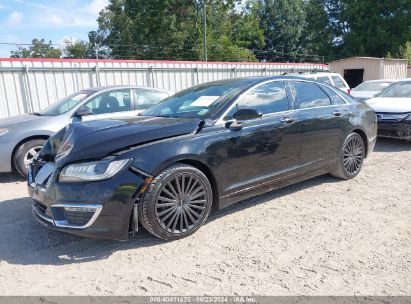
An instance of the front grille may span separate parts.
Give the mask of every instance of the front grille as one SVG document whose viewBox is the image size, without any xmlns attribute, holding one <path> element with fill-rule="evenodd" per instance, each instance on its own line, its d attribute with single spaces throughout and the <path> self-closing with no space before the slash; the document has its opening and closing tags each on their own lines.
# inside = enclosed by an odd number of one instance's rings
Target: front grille
<svg viewBox="0 0 411 304">
<path fill-rule="evenodd" d="M 73 211 L 65 209 L 64 212 L 65 218 L 68 223 L 72 225 L 81 226 L 83 226 L 87 224 L 91 219 L 95 212 L 93 211 L 89 212 L 77 211 Z"/>
<path fill-rule="evenodd" d="M 378 136 L 395 137 L 399 137 L 399 134 L 396 132 L 398 131 L 386 129 L 379 129 L 378 132 Z"/>
</svg>

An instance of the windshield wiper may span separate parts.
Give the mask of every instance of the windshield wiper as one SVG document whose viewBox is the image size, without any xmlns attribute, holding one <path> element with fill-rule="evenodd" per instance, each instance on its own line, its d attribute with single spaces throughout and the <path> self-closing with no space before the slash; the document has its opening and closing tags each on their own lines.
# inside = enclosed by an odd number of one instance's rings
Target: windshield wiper
<svg viewBox="0 0 411 304">
<path fill-rule="evenodd" d="M 38 112 L 32 112 L 31 115 L 42 116 L 42 114 Z"/>
</svg>

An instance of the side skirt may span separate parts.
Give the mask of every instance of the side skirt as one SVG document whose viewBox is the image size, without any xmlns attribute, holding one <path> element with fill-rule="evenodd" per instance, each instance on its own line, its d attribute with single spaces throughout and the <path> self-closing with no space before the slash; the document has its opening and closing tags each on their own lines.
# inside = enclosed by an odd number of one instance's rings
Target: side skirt
<svg viewBox="0 0 411 304">
<path fill-rule="evenodd" d="M 311 178 L 329 173 L 331 167 L 333 163 L 329 163 L 327 166 L 323 166 L 319 168 L 309 171 L 299 173 L 286 178 L 265 183 L 251 189 L 246 189 L 243 191 L 232 194 L 228 196 L 222 197 L 219 199 L 218 209 L 224 208 L 232 204 L 252 197 L 285 187 Z"/>
</svg>

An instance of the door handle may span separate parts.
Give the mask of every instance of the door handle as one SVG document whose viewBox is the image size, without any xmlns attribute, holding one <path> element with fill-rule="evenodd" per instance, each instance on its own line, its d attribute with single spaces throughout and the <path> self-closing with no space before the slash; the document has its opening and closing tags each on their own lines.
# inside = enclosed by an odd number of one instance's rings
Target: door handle
<svg viewBox="0 0 411 304">
<path fill-rule="evenodd" d="M 294 122 L 295 120 L 293 118 L 289 117 L 284 117 L 279 121 L 283 122 L 281 123 L 290 124 Z"/>
<path fill-rule="evenodd" d="M 334 111 L 332 114 L 335 116 L 337 116 L 337 117 L 342 115 L 342 113 L 338 111 Z"/>
</svg>

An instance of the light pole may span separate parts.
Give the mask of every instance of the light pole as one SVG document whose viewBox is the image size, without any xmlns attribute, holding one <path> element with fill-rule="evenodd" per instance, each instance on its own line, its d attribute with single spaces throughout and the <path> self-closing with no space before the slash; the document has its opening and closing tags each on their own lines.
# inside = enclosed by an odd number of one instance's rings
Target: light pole
<svg viewBox="0 0 411 304">
<path fill-rule="evenodd" d="M 204 59 L 207 63 L 207 30 L 206 13 L 206 0 L 203 0 L 203 45 Z"/>
</svg>

